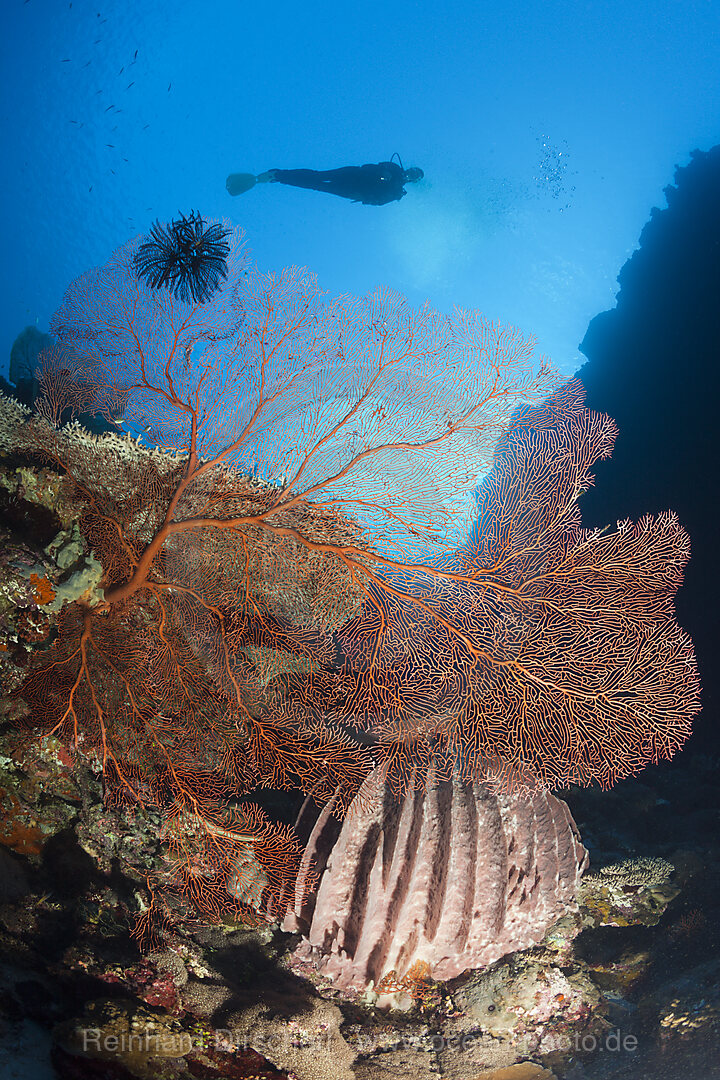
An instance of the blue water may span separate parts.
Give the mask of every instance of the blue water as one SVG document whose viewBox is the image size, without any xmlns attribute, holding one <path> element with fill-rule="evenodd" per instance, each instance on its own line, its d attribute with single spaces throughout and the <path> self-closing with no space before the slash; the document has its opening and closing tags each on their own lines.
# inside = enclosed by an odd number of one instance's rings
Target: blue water
<svg viewBox="0 0 720 1080">
<path fill-rule="evenodd" d="M 593 314 L 613 305 L 617 271 L 633 248 L 651 205 L 664 205 L 662 190 L 693 147 L 709 148 L 718 136 L 720 92 L 717 76 L 718 3 L 570 2 L 398 2 L 373 6 L 280 0 L 270 5 L 234 1 L 4 0 L 1 53 L 5 223 L 0 296 L 0 373 L 6 372 L 9 346 L 26 323 L 45 329 L 70 280 L 152 223 L 191 209 L 242 224 L 261 267 L 274 271 L 287 264 L 309 265 L 329 291 L 362 294 L 384 283 L 439 308 L 471 307 L 537 336 L 540 348 L 564 374 L 576 370 L 580 359 L 577 347 Z M 387 159 L 394 152 L 425 170 L 425 179 L 400 203 L 368 208 L 316 193 L 268 185 L 233 200 L 224 189 L 228 172 L 303 167 L 322 169 Z"/>
</svg>

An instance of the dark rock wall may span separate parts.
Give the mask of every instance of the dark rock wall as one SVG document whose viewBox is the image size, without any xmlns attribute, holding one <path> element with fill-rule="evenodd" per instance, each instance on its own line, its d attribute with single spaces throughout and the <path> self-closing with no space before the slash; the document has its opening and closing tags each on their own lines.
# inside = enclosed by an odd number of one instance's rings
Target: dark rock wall
<svg viewBox="0 0 720 1080">
<path fill-rule="evenodd" d="M 673 508 L 692 539 L 692 557 L 677 602 L 679 622 L 694 639 L 703 683 L 703 712 L 696 722 L 695 749 L 718 751 L 720 736 L 716 720 L 720 694 L 720 664 L 717 657 L 720 557 L 718 450 L 718 397 L 720 357 L 720 149 L 720 145 L 707 152 L 694 151 L 689 166 L 677 169 L 674 184 L 665 190 L 669 206 L 663 210 L 653 209 L 640 238 L 640 245 L 619 273 L 620 290 L 616 307 L 594 318 L 580 347 L 589 360 L 577 373 L 587 388 L 587 406 L 611 414 L 620 430 L 612 460 L 597 465 L 595 486 L 581 500 L 584 523 L 591 526 L 615 525 L 615 520 Z"/>
</svg>

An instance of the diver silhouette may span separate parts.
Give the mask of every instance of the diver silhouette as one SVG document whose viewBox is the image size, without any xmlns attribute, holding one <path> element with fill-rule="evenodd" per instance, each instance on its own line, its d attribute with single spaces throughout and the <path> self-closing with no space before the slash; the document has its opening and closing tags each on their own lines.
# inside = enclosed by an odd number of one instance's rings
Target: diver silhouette
<svg viewBox="0 0 720 1080">
<path fill-rule="evenodd" d="M 358 166 L 350 166 L 324 171 L 308 169 L 273 169 L 257 175 L 242 173 L 232 174 L 227 178 L 226 187 L 231 196 L 242 194 L 258 183 L 277 183 L 329 193 L 367 205 L 382 205 L 399 200 L 407 194 L 404 185 L 422 179 L 424 175 L 423 170 L 417 167 L 404 168 L 397 154 L 398 159 L 398 164 L 392 160 Z"/>
</svg>

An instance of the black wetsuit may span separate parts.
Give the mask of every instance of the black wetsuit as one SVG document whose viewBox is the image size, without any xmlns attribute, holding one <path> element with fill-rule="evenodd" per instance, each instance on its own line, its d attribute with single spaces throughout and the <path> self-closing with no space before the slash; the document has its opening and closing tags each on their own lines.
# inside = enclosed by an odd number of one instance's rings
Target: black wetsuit
<svg viewBox="0 0 720 1080">
<path fill-rule="evenodd" d="M 324 171 L 305 169 L 288 170 L 278 169 L 271 170 L 273 180 L 285 184 L 329 193 L 368 205 L 380 205 L 399 200 L 406 194 L 404 186 L 404 172 L 397 163 L 385 161 L 380 163 L 345 167 Z"/>
</svg>

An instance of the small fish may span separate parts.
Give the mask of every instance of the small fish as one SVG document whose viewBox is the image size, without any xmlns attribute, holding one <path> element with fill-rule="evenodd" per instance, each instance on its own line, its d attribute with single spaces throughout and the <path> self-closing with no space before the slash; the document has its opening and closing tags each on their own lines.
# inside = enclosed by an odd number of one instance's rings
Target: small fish
<svg viewBox="0 0 720 1080">
<path fill-rule="evenodd" d="M 167 87 L 169 93 L 169 91 L 170 91 L 172 83 L 169 83 L 168 88 Z"/>
<path fill-rule="evenodd" d="M 93 188 L 92 184 L 87 191 L 92 192 Z"/>
<path fill-rule="evenodd" d="M 110 172 L 114 175 L 116 175 L 115 170 L 111 169 Z"/>
<path fill-rule="evenodd" d="M 66 63 L 71 62 L 71 60 L 70 58 L 66 58 L 59 61 L 62 63 Z"/>
<path fill-rule="evenodd" d="M 83 66 L 83 68 L 87 68 L 91 63 L 93 61 L 89 60 Z"/>
<path fill-rule="evenodd" d="M 150 125 L 148 124 L 147 124 L 143 126 L 143 130 L 144 130 L 148 129 Z"/>
<path fill-rule="evenodd" d="M 129 163 L 129 159 L 125 158 L 123 158 L 123 161 Z"/>
<path fill-rule="evenodd" d="M 114 108 L 114 105 L 112 104 L 105 109 L 106 112 Z"/>
<path fill-rule="evenodd" d="M 134 85 L 134 79 L 126 88 L 126 90 L 130 88 Z"/>
<path fill-rule="evenodd" d="M 104 90 L 100 89 L 97 91 L 96 92 L 96 96 L 102 94 Z"/>
<path fill-rule="evenodd" d="M 124 69 L 124 66 L 119 70 L 118 75 L 123 73 Z"/>
<path fill-rule="evenodd" d="M 111 148 L 115 148 L 115 145 L 113 144 L 104 144 L 108 147 Z"/>
<path fill-rule="evenodd" d="M 136 49 L 134 55 L 133 60 L 136 60 L 138 55 L 138 49 Z"/>
<path fill-rule="evenodd" d="M 72 124 L 78 124 L 78 121 L 72 119 L 68 121 L 68 122 Z"/>
<path fill-rule="evenodd" d="M 94 43 L 94 44 L 98 44 L 103 40 L 101 39 L 96 39 Z"/>
</svg>

